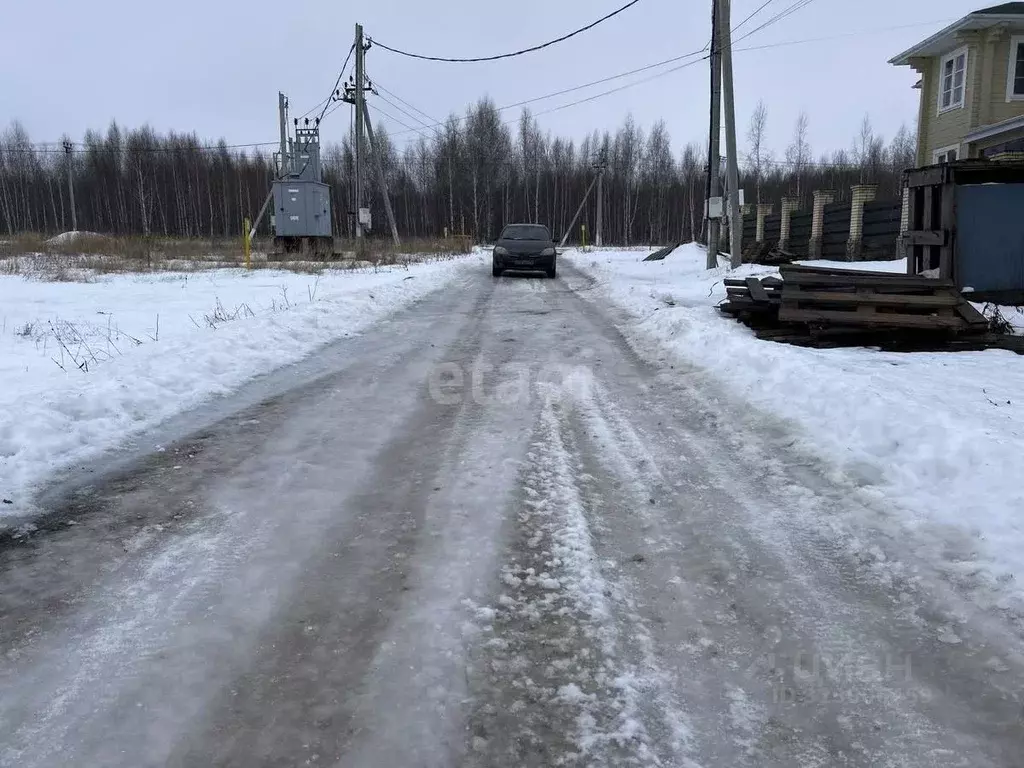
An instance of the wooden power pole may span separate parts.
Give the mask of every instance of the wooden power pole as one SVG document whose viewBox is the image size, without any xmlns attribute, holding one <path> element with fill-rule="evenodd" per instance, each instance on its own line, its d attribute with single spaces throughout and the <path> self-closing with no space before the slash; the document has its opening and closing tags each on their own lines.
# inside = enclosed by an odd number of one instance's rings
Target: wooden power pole
<svg viewBox="0 0 1024 768">
<path fill-rule="evenodd" d="M 356 239 L 360 239 L 364 236 L 363 227 L 360 217 L 363 204 L 362 158 L 364 127 L 365 105 L 364 82 L 364 58 L 363 27 L 359 24 L 355 24 L 355 86 L 353 96 L 355 100 L 354 174 L 355 194 L 354 198 L 356 219 L 355 226 Z"/>
<path fill-rule="evenodd" d="M 69 141 L 64 141 L 63 146 L 66 155 L 69 196 L 72 224 L 72 231 L 78 232 L 78 227 L 74 189 L 73 176 L 73 144 Z"/>
<path fill-rule="evenodd" d="M 587 190 L 571 222 L 563 235 L 558 247 L 564 247 L 585 206 L 591 192 L 596 184 L 597 185 L 602 176 L 602 171 L 599 169 Z"/>
<path fill-rule="evenodd" d="M 387 188 L 381 160 L 380 149 L 375 140 L 368 110 L 364 99 L 363 106 L 365 127 L 369 141 L 373 162 L 375 167 L 382 198 L 395 246 L 401 245 L 396 223 Z"/>
<path fill-rule="evenodd" d="M 719 38 L 719 0 L 713 0 L 712 12 L 711 73 L 710 139 L 709 143 L 708 170 L 709 180 L 707 192 L 707 248 L 706 269 L 714 269 L 718 268 L 718 256 L 720 240 L 720 218 L 711 216 L 710 205 L 711 198 L 717 198 L 721 196 L 720 171 L 721 159 L 720 145 L 721 123 L 721 48 Z"/>
<path fill-rule="evenodd" d="M 735 96 L 733 76 L 733 63 L 731 35 L 731 0 L 720 0 L 720 15 L 718 21 L 721 43 L 723 96 L 725 112 L 726 130 L 727 174 L 731 265 L 734 269 L 742 264 L 742 223 L 739 200 L 739 184 L 735 108 Z"/>
</svg>

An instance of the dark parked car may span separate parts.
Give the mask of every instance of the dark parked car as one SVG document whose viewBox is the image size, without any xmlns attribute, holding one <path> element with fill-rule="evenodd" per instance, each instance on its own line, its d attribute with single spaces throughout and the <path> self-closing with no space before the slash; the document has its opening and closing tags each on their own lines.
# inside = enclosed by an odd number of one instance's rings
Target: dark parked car
<svg viewBox="0 0 1024 768">
<path fill-rule="evenodd" d="M 556 278 L 556 248 L 550 231 L 546 226 L 538 224 L 510 224 L 503 229 L 493 249 L 492 274 L 498 278 L 505 270 L 544 271 L 549 278 Z"/>
</svg>

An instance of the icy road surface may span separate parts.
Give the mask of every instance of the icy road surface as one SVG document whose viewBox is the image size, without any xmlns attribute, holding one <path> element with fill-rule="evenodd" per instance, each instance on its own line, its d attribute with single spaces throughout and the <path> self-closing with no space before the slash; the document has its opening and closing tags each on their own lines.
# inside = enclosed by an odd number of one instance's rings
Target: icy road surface
<svg viewBox="0 0 1024 768">
<path fill-rule="evenodd" d="M 616 324 L 625 321 L 588 293 L 588 279 L 566 267 L 561 280 L 492 278 L 476 264 L 455 283 L 369 331 L 162 428 L 149 453 L 113 455 L 67 479 L 43 500 L 50 511 L 33 534 L 0 542 L 0 766 L 22 768 L 49 766 L 779 766 L 1019 766 L 1024 764 L 1024 657 L 1019 626 L 1011 613 L 981 612 L 889 538 L 855 560 L 827 523 L 833 515 L 849 519 L 857 498 L 794 448 L 783 427 L 726 400 L 685 364 L 651 364 L 625 342 Z"/>
</svg>

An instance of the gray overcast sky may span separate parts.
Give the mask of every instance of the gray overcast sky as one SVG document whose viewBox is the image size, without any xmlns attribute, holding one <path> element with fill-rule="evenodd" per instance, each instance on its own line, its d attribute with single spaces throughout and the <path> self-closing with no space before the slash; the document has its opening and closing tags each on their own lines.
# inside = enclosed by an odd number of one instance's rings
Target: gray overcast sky
<svg viewBox="0 0 1024 768">
<path fill-rule="evenodd" d="M 273 141 L 276 134 L 276 93 L 288 93 L 296 116 L 326 96 L 352 40 L 354 23 L 360 20 L 369 35 L 392 46 L 434 55 L 471 56 L 504 52 L 558 36 L 620 6 L 623 0 L 379 0 L 362 3 L 316 0 L 293 4 L 265 1 L 182 0 L 157 6 L 135 0 L 38 0 L 5 4 L 4 43 L 0 50 L 0 126 L 20 119 L 36 142 L 57 140 L 65 131 L 77 140 L 87 128 L 104 129 L 113 118 L 126 128 L 148 123 L 159 131 L 196 131 L 204 140 L 225 137 L 229 143 Z M 809 6 L 738 44 L 737 48 L 860 32 L 845 38 L 736 53 L 737 112 L 742 146 L 751 111 L 760 97 L 768 104 L 769 143 L 778 153 L 785 148 L 800 109 L 808 111 L 814 153 L 850 145 L 865 112 L 888 139 L 903 122 L 912 128 L 917 108 L 914 72 L 886 64 L 888 58 L 986 2 L 967 4 L 960 0 L 814 0 Z M 601 78 L 701 48 L 709 38 L 709 0 L 645 0 L 595 29 L 548 49 L 510 60 L 476 64 L 415 62 L 376 47 L 366 55 L 369 76 L 438 119 L 488 93 L 500 106 Z M 663 117 L 677 149 L 690 140 L 702 141 L 707 129 L 708 65 L 701 63 L 607 97 L 539 117 L 543 129 L 578 139 L 593 130 L 616 129 L 629 112 L 643 128 Z M 651 74 L 646 73 L 531 105 L 536 113 Z M 340 139 L 350 124 L 347 106 L 324 121 L 325 139 Z M 749 31 L 793 1 L 775 0 L 741 31 Z M 734 0 L 733 22 L 738 23 L 765 0 Z M 401 146 L 408 136 L 394 136 Z"/>
</svg>

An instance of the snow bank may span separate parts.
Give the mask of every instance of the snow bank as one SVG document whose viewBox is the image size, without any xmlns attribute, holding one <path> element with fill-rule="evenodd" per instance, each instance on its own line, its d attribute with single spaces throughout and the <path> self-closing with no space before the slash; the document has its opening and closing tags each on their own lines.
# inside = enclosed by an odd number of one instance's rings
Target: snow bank
<svg viewBox="0 0 1024 768">
<path fill-rule="evenodd" d="M 68 231 L 55 236 L 47 240 L 46 243 L 52 246 L 65 245 L 73 243 L 83 239 L 94 238 L 101 238 L 102 236 L 96 233 L 85 231 Z"/>
<path fill-rule="evenodd" d="M 984 574 L 986 581 L 1024 580 L 1024 485 L 1024 357 L 1005 351 L 896 354 L 860 348 L 827 350 L 805 349 L 756 339 L 746 327 L 719 314 L 714 306 L 725 298 L 724 277 L 772 275 L 772 268 L 747 265 L 732 273 L 726 269 L 704 270 L 705 252 L 698 245 L 682 246 L 662 262 L 642 262 L 643 254 L 610 251 L 568 252 L 565 257 L 596 279 L 598 288 L 639 319 L 629 334 L 652 335 L 723 382 L 732 394 L 798 425 L 801 447 L 829 459 L 853 482 L 884 499 L 904 513 L 898 525 L 930 534 L 945 531 L 968 537 L 972 550 L 951 558 L 943 567 Z M 903 262 L 884 262 L 886 270 L 902 271 Z M 860 263 L 845 265 L 862 270 L 872 265 Z"/>
<path fill-rule="evenodd" d="M 907 264 L 905 259 L 881 261 L 853 262 L 822 260 L 802 260 L 795 263 L 806 266 L 816 266 L 834 269 L 846 269 L 858 271 L 865 271 L 882 272 L 898 274 L 907 274 Z"/>
<path fill-rule="evenodd" d="M 54 469 L 116 446 L 129 434 L 141 431 L 214 395 L 226 393 L 252 377 L 296 361 L 330 341 L 360 331 L 384 315 L 444 285 L 466 268 L 466 259 L 369 272 L 329 271 L 317 276 L 270 270 L 220 270 L 186 274 L 96 275 L 90 283 L 44 282 L 0 275 L 0 477 L 0 500 L 0 516 L 25 513 L 32 486 Z"/>
</svg>

